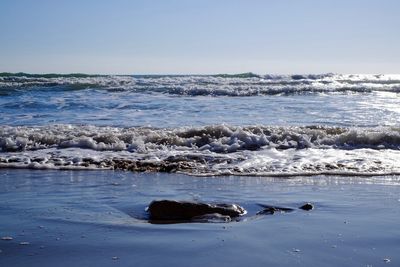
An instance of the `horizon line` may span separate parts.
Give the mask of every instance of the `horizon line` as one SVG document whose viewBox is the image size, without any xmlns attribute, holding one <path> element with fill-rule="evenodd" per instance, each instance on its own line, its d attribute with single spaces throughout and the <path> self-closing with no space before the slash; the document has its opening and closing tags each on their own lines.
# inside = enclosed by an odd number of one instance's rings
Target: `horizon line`
<svg viewBox="0 0 400 267">
<path fill-rule="evenodd" d="M 66 72 L 29 72 L 19 71 L 17 72 L 1 71 L 0 76 L 21 76 L 25 75 L 32 76 L 38 75 L 49 76 L 53 75 L 68 76 L 80 75 L 87 76 L 217 76 L 221 75 L 226 76 L 254 76 L 277 75 L 399 75 L 400 73 L 346 73 L 332 72 L 310 73 L 282 73 L 274 72 L 268 73 L 246 72 L 229 72 L 207 73 L 129 73 L 106 73 Z"/>
</svg>

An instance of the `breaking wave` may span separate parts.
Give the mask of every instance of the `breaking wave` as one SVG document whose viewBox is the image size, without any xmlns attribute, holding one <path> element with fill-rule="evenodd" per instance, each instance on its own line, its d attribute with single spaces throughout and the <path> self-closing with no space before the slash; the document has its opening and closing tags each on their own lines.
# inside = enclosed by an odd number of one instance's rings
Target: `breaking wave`
<svg viewBox="0 0 400 267">
<path fill-rule="evenodd" d="M 55 90 L 73 90 L 96 89 L 115 91 L 128 91 L 150 93 L 162 93 L 166 94 L 195 96 L 199 95 L 222 96 L 249 96 L 264 95 L 336 92 L 368 92 L 377 91 L 400 92 L 400 75 L 347 75 L 343 74 L 275 75 L 259 75 L 251 73 L 236 74 L 200 75 L 145 75 L 141 76 L 115 75 L 57 74 L 50 74 L 0 73 L 0 94 L 6 94 L 17 90 L 31 90 L 47 88 Z"/>
<path fill-rule="evenodd" d="M 4 126 L 0 127 L 0 167 L 29 168 L 88 169 L 104 168 L 137 171 L 155 171 L 178 172 L 200 175 L 220 175 L 224 174 L 245 175 L 295 175 L 338 174 L 371 175 L 400 173 L 400 128 L 391 127 L 369 128 L 351 128 L 318 126 L 286 127 L 256 125 L 240 127 L 221 124 L 201 127 L 185 127 L 169 129 L 138 127 L 130 128 L 102 127 L 87 125 L 56 125 L 36 127 L 23 126 L 19 127 Z"/>
</svg>

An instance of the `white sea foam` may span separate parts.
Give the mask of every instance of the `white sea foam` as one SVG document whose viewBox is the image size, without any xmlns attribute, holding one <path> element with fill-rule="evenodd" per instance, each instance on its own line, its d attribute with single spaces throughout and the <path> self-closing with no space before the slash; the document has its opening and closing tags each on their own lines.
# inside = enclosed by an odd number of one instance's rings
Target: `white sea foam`
<svg viewBox="0 0 400 267">
<path fill-rule="evenodd" d="M 400 75 L 363 75 L 325 74 L 323 75 L 268 75 L 226 76 L 222 75 L 210 76 L 201 76 L 197 75 L 185 76 L 89 76 L 85 77 L 63 76 L 57 77 L 37 76 L 0 76 L 0 88 L 11 88 L 54 87 L 58 86 L 66 90 L 75 90 L 89 88 L 102 89 L 116 91 L 129 91 L 155 93 L 162 93 L 182 95 L 210 95 L 243 96 L 285 94 L 316 92 L 341 92 L 345 91 L 358 92 L 383 91 L 394 92 L 400 92 Z"/>
<path fill-rule="evenodd" d="M 97 168 L 123 169 L 135 171 L 177 171 L 200 175 L 205 174 L 266 175 L 345 174 L 367 174 L 374 175 L 400 172 L 400 128 L 345 128 L 316 126 L 302 127 L 286 127 L 258 126 L 238 127 L 220 124 L 202 127 L 186 127 L 170 129 L 146 128 L 141 127 L 129 128 L 63 125 L 56 125 L 37 127 L 16 127 L 6 126 L 0 127 L 0 166 L 20 168 L 92 169 Z"/>
</svg>

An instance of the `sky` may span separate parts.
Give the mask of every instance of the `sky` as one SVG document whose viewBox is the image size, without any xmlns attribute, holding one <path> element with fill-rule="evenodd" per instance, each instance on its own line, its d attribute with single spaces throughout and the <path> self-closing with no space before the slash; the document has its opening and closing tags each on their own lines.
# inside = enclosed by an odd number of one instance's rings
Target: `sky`
<svg viewBox="0 0 400 267">
<path fill-rule="evenodd" d="M 112 0 L 0 0 L 0 72 L 59 73 L 138 74 L 199 74 L 252 72 L 261 74 L 274 73 L 290 74 L 297 73 L 400 73 L 400 1 L 396 0 Z"/>
</svg>

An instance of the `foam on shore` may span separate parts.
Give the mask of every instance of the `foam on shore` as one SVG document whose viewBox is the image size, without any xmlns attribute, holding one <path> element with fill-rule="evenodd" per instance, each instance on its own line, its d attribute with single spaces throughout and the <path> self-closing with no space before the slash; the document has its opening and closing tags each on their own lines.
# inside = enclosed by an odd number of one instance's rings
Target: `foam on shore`
<svg viewBox="0 0 400 267">
<path fill-rule="evenodd" d="M 293 127 L 263 126 L 255 126 L 240 127 L 221 124 L 201 127 L 185 127 L 168 129 L 139 127 L 128 128 L 66 125 L 56 125 L 36 127 L 24 127 L 1 126 L 0 131 L 0 167 L 43 169 L 96 169 L 101 168 L 143 171 L 181 172 L 199 175 L 222 175 L 226 174 L 243 175 L 265 175 L 269 176 L 333 174 L 348 175 L 352 174 L 373 175 L 397 174 L 400 170 L 400 129 L 395 127 L 363 128 L 350 128 L 315 126 Z"/>
</svg>

